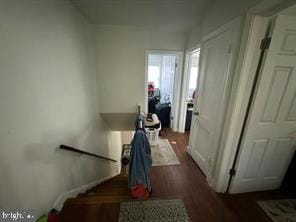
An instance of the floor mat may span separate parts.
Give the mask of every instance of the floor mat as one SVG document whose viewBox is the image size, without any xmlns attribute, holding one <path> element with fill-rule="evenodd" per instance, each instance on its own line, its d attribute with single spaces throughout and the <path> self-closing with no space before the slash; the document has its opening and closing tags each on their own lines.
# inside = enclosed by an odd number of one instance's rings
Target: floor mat
<svg viewBox="0 0 296 222">
<path fill-rule="evenodd" d="M 296 199 L 281 199 L 279 200 L 278 200 L 258 201 L 259 206 L 260 206 L 273 222 L 296 222 Z"/>
<path fill-rule="evenodd" d="M 181 199 L 154 199 L 152 200 L 147 200 L 141 201 L 139 200 L 122 202 L 120 205 L 119 222 L 136 222 L 134 221 L 141 222 L 186 222 L 190 221 L 186 211 L 185 205 Z"/>
<path fill-rule="evenodd" d="M 156 166 L 175 165 L 179 165 L 180 163 L 168 139 L 159 139 L 158 142 L 158 144 L 154 146 L 151 146 L 152 160 L 152 166 Z"/>
</svg>

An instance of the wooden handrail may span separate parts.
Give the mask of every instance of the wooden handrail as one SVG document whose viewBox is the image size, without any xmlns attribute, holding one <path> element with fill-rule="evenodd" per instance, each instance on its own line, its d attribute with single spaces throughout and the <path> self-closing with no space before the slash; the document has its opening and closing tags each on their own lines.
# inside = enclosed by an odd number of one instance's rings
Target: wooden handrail
<svg viewBox="0 0 296 222">
<path fill-rule="evenodd" d="M 65 145 L 60 145 L 60 149 L 66 150 L 78 153 L 87 155 L 95 157 L 106 160 L 114 162 L 117 162 L 117 160 L 116 160 L 102 156 L 95 154 L 84 151 L 76 148 Z"/>
</svg>

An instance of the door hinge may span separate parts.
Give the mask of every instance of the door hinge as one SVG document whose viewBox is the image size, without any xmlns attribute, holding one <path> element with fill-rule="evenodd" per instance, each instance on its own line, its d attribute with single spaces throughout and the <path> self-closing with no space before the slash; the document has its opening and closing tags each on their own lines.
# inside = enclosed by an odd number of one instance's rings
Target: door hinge
<svg viewBox="0 0 296 222">
<path fill-rule="evenodd" d="M 175 62 L 175 68 L 179 67 L 178 66 L 177 62 L 176 64 Z"/>
<path fill-rule="evenodd" d="M 234 176 L 236 174 L 236 170 L 232 168 L 232 169 L 229 170 L 229 174 L 232 176 Z"/>
<path fill-rule="evenodd" d="M 265 50 L 269 48 L 271 40 L 271 37 L 267 37 L 261 40 L 260 48 L 261 50 Z"/>
</svg>

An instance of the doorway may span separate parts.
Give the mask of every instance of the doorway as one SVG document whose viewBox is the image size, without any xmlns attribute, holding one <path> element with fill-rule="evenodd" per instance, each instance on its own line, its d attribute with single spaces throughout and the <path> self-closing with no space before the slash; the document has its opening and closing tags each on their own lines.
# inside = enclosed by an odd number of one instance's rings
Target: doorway
<svg viewBox="0 0 296 222">
<path fill-rule="evenodd" d="M 183 87 L 181 98 L 180 113 L 179 132 L 190 132 L 192 116 L 193 112 L 194 104 L 194 99 L 197 94 L 197 85 L 199 66 L 200 49 L 199 46 L 187 52 L 186 57 L 186 62 L 185 60 L 186 67 L 184 71 L 183 83 L 182 87 Z"/>
<path fill-rule="evenodd" d="M 204 37 L 201 44 L 201 51 L 200 70 L 198 74 L 198 85 L 197 83 L 198 94 L 195 95 L 193 113 L 191 124 L 188 149 L 190 155 L 205 175 L 209 184 L 214 187 L 216 183 L 215 175 L 217 171 L 217 167 L 219 158 L 219 148 L 226 116 L 227 105 L 228 106 L 235 66 L 237 49 L 237 45 L 239 41 L 239 32 L 241 24 L 241 19 L 237 18 L 226 24 Z"/>
<path fill-rule="evenodd" d="M 266 47 L 261 47 L 261 53 L 255 78 L 252 90 L 244 119 L 244 123 L 242 128 L 232 169 L 236 171 L 235 175 L 231 176 L 229 183 L 229 193 L 237 193 L 268 190 L 272 190 L 280 188 L 282 182 L 290 162 L 296 150 L 295 134 L 296 118 L 296 101 L 295 97 L 296 87 L 296 68 L 295 61 L 296 57 L 295 42 L 295 37 L 291 33 L 296 33 L 296 17 L 279 15 L 275 19 L 271 20 L 271 29 L 268 34 L 268 38 L 270 42 Z"/>
<path fill-rule="evenodd" d="M 182 57 L 182 53 L 180 52 L 147 51 L 146 56 L 146 75 L 145 88 L 146 90 L 145 94 L 146 98 L 147 113 L 153 113 L 157 115 L 161 123 L 161 128 L 171 128 L 176 131 L 177 127 L 178 119 L 173 117 L 178 116 L 178 115 L 180 83 L 182 64 L 181 65 Z"/>
</svg>

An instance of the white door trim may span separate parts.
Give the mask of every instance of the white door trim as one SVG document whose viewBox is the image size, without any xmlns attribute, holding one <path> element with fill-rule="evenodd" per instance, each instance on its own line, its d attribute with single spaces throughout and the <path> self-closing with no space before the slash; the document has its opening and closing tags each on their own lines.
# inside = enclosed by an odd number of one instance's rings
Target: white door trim
<svg viewBox="0 0 296 222">
<path fill-rule="evenodd" d="M 242 25 L 242 17 L 238 17 L 222 26 L 213 32 L 203 37 L 203 41 L 214 38 L 216 36 L 230 29 L 233 31 L 232 38 L 232 42 L 230 50 L 230 56 L 229 60 L 228 73 L 229 73 L 227 83 L 224 89 L 224 93 L 222 96 L 223 103 L 220 109 L 222 113 L 221 118 L 216 121 L 222 123 L 222 129 L 216 128 L 215 134 L 217 137 L 215 143 L 217 147 L 216 151 L 212 157 L 213 166 L 211 170 L 212 174 L 207 176 L 208 183 L 215 191 L 219 191 L 217 189 L 218 180 L 217 182 L 217 172 L 219 171 L 220 167 L 221 160 L 221 156 L 223 152 L 223 146 L 221 146 L 223 139 L 224 130 L 228 123 L 228 108 L 230 103 L 232 102 L 230 97 L 233 85 L 234 78 L 237 61 L 238 49 L 240 44 Z M 202 60 L 202 53 L 200 58 Z"/>
<path fill-rule="evenodd" d="M 178 131 L 178 130 L 180 103 L 181 83 L 182 79 L 183 61 L 183 57 L 184 53 L 183 51 L 179 51 L 161 50 L 146 50 L 145 53 L 145 83 L 144 81 L 145 103 L 144 110 L 147 114 L 148 110 L 148 91 L 147 87 L 148 79 L 148 58 L 149 54 L 170 55 L 175 55 L 177 59 L 177 65 L 174 82 L 174 94 L 173 98 L 175 103 L 172 108 L 172 113 L 173 119 L 171 122 L 171 126 L 173 131 Z"/>
<path fill-rule="evenodd" d="M 214 133 L 215 137 L 215 141 L 213 142 L 215 149 L 211 155 L 211 162 L 213 163 L 209 170 L 206 176 L 209 184 L 212 187 L 216 190 L 217 179 L 216 176 L 219 169 L 220 158 L 222 146 L 221 145 L 221 137 L 223 134 L 223 130 L 227 122 L 225 121 L 227 112 L 228 105 L 230 101 L 230 93 L 232 88 L 232 84 L 234 76 L 237 58 L 238 50 L 240 41 L 242 22 L 242 17 L 237 17 L 237 18 L 224 25 L 220 27 L 216 30 L 202 38 L 201 50 L 200 57 L 200 65 L 203 59 L 203 46 L 205 42 L 213 38 L 214 38 L 220 34 L 225 32 L 231 30 L 231 46 L 229 49 L 229 59 L 226 83 L 223 90 L 223 93 L 219 110 L 221 111 L 221 117 L 217 118 L 217 123 L 221 127 L 214 127 L 215 131 Z M 199 75 L 198 80 L 198 89 L 201 89 L 200 83 L 200 79 L 201 75 Z M 188 149 L 189 155 L 193 152 L 191 147 L 189 145 Z M 190 137 L 189 143 L 190 145 L 193 137 Z M 199 67 L 200 72 L 202 69 L 202 67 Z"/>
<path fill-rule="evenodd" d="M 295 66 L 294 54 L 286 54 L 284 50 L 289 47 L 293 48 L 290 42 L 286 41 L 286 36 L 290 36 L 288 30 L 295 30 L 295 17 L 279 15 L 270 24 L 271 29 L 268 34 L 271 38 L 270 47 L 266 52 L 260 68 L 259 79 L 256 88 L 254 97 L 250 101 L 252 104 L 247 117 L 248 119 L 243 136 L 243 139 L 239 151 L 238 160 L 235 167 L 237 172 L 231 183 L 230 192 L 236 193 L 275 189 L 279 187 L 294 151 L 295 142 L 289 135 L 296 127 L 294 119 L 288 119 L 289 110 L 291 109 L 295 96 L 295 80 L 296 76 L 291 67 Z M 275 111 L 277 110 L 276 116 L 272 116 L 270 121 L 265 119 L 266 113 Z M 279 69 L 286 70 L 291 69 L 288 75 L 282 75 L 278 78 Z M 266 110 L 267 105 L 276 105 L 273 107 Z M 286 42 L 285 49 L 280 47 Z M 269 95 L 276 92 L 278 99 L 275 94 Z"/>
<path fill-rule="evenodd" d="M 238 69 L 234 82 L 233 92 L 236 92 L 232 99 L 231 107 L 233 107 L 232 111 L 229 115 L 228 123 L 225 132 L 223 140 L 221 141 L 221 145 L 225 147 L 221 157 L 221 161 L 217 178 L 216 191 L 221 192 L 225 192 L 227 188 L 229 179 L 229 171 L 231 168 L 234 158 L 239 136 L 245 115 L 249 97 L 250 95 L 261 51 L 260 46 L 261 41 L 265 36 L 268 23 L 268 19 L 258 16 L 251 16 L 247 22 L 247 24 L 243 33 L 246 39 L 243 39 L 240 50 L 240 54 L 238 64 L 239 72 Z"/>
<path fill-rule="evenodd" d="M 258 47 L 258 43 L 265 35 L 265 29 L 267 26 L 268 18 L 262 16 L 270 16 L 288 6 L 284 3 L 277 4 L 276 2 L 265 2 L 254 7 L 249 10 L 245 19 L 241 42 L 237 47 L 239 47 L 239 53 L 237 56 L 237 61 L 231 94 L 222 136 L 220 143 L 220 152 L 217 161 L 217 170 L 215 175 L 216 181 L 213 182 L 212 187 L 217 192 L 226 192 L 229 179 L 229 171 L 233 162 L 237 145 L 239 135 L 242 125 L 251 88 L 252 87 L 254 71 L 250 69 L 256 65 L 259 58 Z M 254 19 L 255 15 L 259 20 L 260 16 L 256 16 L 262 14 L 261 18 L 261 24 L 254 25 Z M 253 34 L 251 32 L 252 27 L 256 29 Z"/>
<path fill-rule="evenodd" d="M 179 122 L 179 127 L 178 132 L 183 133 L 185 132 L 186 110 L 187 108 L 186 105 L 186 100 L 189 83 L 189 77 L 190 79 L 189 72 L 190 72 L 189 67 L 189 59 L 191 54 L 195 52 L 200 50 L 200 44 L 199 44 L 194 47 L 188 50 L 186 50 L 185 55 L 184 68 L 182 81 L 181 96 L 180 103 Z"/>
</svg>

